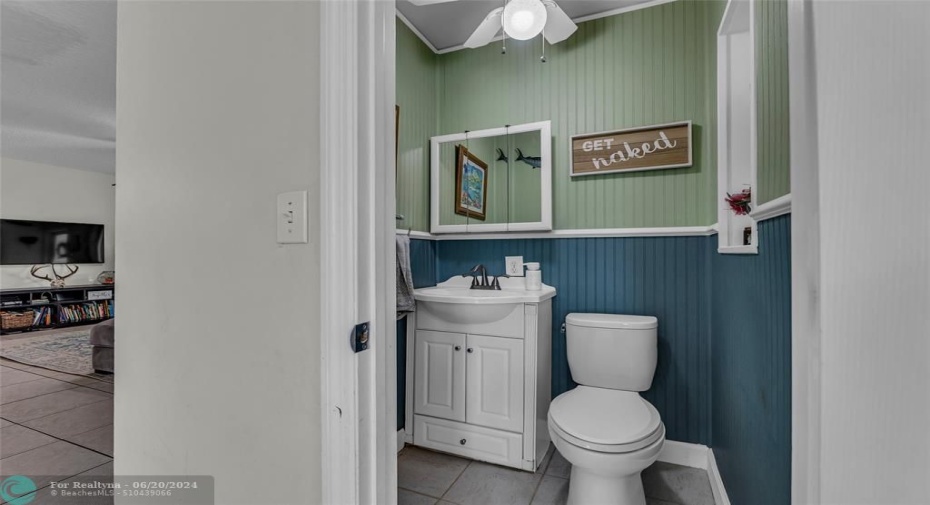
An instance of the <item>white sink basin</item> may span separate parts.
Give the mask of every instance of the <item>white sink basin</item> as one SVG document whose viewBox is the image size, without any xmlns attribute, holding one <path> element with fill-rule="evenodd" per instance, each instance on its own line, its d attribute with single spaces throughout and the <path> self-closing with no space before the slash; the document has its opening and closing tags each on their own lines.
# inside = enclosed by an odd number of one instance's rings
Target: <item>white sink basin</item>
<svg viewBox="0 0 930 505">
<path fill-rule="evenodd" d="M 500 278 L 501 290 L 486 290 L 470 289 L 472 278 L 456 276 L 434 287 L 416 289 L 413 294 L 418 303 L 417 312 L 418 328 L 479 334 L 522 337 L 525 303 L 537 303 L 553 298 L 557 292 L 554 287 L 543 285 L 540 291 L 526 291 L 524 278 Z"/>
<path fill-rule="evenodd" d="M 471 278 L 455 277 L 433 287 L 416 289 L 413 294 L 416 300 L 424 302 L 446 303 L 452 304 L 488 305 L 523 303 L 536 303 L 555 297 L 555 288 L 545 285 L 538 291 L 529 291 L 525 289 L 525 283 L 523 278 L 504 278 L 500 279 L 501 290 L 470 289 Z"/>
<path fill-rule="evenodd" d="M 541 291 L 527 291 L 523 278 L 500 279 L 501 290 L 483 289 L 471 289 L 471 278 L 454 277 L 434 287 L 415 289 L 412 296 L 418 301 L 417 313 L 425 320 L 441 321 L 445 324 L 460 325 L 463 331 L 478 326 L 502 322 L 509 319 L 523 320 L 523 303 L 537 303 L 555 297 L 555 287 L 543 285 Z"/>
</svg>

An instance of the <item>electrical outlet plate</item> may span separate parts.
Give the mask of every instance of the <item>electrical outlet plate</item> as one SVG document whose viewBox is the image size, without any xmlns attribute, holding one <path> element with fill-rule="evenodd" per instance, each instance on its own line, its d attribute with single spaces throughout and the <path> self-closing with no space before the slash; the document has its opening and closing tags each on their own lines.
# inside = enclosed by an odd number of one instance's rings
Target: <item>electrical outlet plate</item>
<svg viewBox="0 0 930 505">
<path fill-rule="evenodd" d="M 505 259 L 506 271 L 506 275 L 513 277 L 524 277 L 523 262 L 523 256 L 506 256 Z"/>
</svg>

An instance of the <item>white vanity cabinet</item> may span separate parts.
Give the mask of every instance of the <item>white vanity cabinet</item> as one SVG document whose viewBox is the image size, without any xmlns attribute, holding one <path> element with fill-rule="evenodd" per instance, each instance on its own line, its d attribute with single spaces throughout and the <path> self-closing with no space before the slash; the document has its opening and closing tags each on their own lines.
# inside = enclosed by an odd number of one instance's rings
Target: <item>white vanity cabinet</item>
<svg viewBox="0 0 930 505">
<path fill-rule="evenodd" d="M 535 303 L 488 304 L 472 318 L 448 317 L 454 304 L 418 301 L 416 320 L 413 385 L 413 439 L 415 445 L 534 472 L 540 463 L 550 442 L 546 421 L 551 395 L 551 298 Z M 466 313 L 480 306 L 471 306 L 458 313 Z M 481 314 L 496 314 L 483 320 Z"/>
<path fill-rule="evenodd" d="M 415 402 L 414 411 L 419 414 L 465 422 L 465 355 L 464 348 L 466 339 L 464 334 L 419 330 L 416 333 L 414 371 L 415 389 Z"/>
<path fill-rule="evenodd" d="M 523 394 L 524 380 L 523 376 L 524 360 L 523 342 L 517 339 L 476 335 L 467 335 L 465 400 L 466 408 L 465 423 L 521 433 L 523 427 L 524 409 Z"/>
</svg>

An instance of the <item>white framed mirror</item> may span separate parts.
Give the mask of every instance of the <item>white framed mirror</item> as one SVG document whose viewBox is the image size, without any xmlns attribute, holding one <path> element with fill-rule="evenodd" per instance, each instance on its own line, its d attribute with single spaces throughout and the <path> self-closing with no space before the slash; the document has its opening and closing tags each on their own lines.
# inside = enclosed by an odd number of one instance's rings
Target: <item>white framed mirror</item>
<svg viewBox="0 0 930 505">
<path fill-rule="evenodd" d="M 552 227 L 552 158 L 550 121 L 538 122 L 431 137 L 431 164 L 431 233 L 479 233 L 521 231 L 550 231 Z"/>
</svg>

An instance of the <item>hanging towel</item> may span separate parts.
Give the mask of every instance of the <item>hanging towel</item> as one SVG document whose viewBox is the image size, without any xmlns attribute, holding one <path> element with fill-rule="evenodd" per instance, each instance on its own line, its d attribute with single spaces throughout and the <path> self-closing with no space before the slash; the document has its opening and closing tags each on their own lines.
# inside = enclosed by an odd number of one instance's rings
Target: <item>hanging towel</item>
<svg viewBox="0 0 930 505">
<path fill-rule="evenodd" d="M 398 318 L 403 317 L 405 312 L 411 312 L 415 310 L 414 289 L 410 261 L 410 240 L 408 236 L 402 235 L 396 235 L 396 309 Z"/>
</svg>

